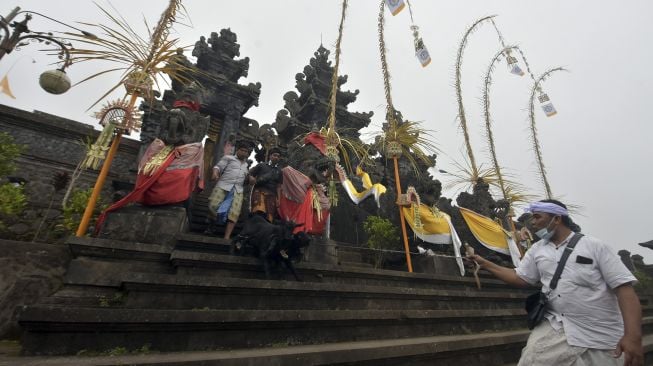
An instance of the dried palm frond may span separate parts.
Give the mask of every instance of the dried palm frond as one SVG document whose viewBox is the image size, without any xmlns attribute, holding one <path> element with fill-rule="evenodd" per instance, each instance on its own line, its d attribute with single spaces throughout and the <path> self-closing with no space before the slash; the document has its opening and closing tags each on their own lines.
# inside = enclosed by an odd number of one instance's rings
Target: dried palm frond
<svg viewBox="0 0 653 366">
<path fill-rule="evenodd" d="M 467 156 L 463 155 L 464 164 L 452 159 L 453 164 L 456 168 L 456 172 L 445 172 L 449 175 L 454 178 L 445 184 L 445 188 L 449 189 L 459 187 L 466 192 L 475 186 L 480 179 L 485 183 L 496 186 L 497 184 L 497 176 L 494 168 L 486 168 L 481 164 L 475 169 L 472 168 Z"/>
<path fill-rule="evenodd" d="M 401 150 L 401 155 L 406 157 L 417 176 L 421 174 L 419 163 L 420 162 L 429 167 L 433 165 L 431 155 L 439 150 L 433 142 L 434 138 L 429 130 L 422 127 L 419 122 L 411 121 L 406 121 L 389 125 L 382 135 L 379 136 L 376 148 L 385 156 L 392 156 L 392 153 L 388 151 L 388 144 L 395 141 Z"/>
<path fill-rule="evenodd" d="M 528 193 L 527 189 L 523 185 L 513 182 L 507 181 L 505 187 L 505 199 L 509 201 L 511 205 L 520 204 L 529 202 L 533 201 L 536 197 L 535 195 Z"/>
<path fill-rule="evenodd" d="M 166 73 L 172 78 L 186 84 L 194 80 L 190 76 L 200 71 L 175 61 L 179 47 L 177 39 L 169 39 L 169 28 L 178 20 L 178 12 L 183 9 L 180 0 L 170 0 L 169 5 L 161 16 L 155 30 L 149 34 L 148 40 L 140 36 L 126 20 L 119 16 L 115 16 L 100 6 L 96 4 L 112 25 L 81 23 L 87 26 L 96 28 L 102 36 L 82 35 L 71 33 L 65 33 L 66 39 L 84 46 L 70 50 L 73 63 L 93 61 L 107 61 L 118 65 L 114 67 L 94 73 L 75 84 L 75 86 L 102 75 L 114 72 L 122 72 L 120 80 L 92 104 L 90 108 L 94 106 L 111 93 L 125 83 L 136 82 L 146 87 L 154 85 L 160 89 L 157 76 Z"/>
<path fill-rule="evenodd" d="M 552 199 L 553 195 L 546 175 L 546 169 L 543 161 L 541 145 L 537 135 L 537 129 L 535 121 L 535 106 L 534 101 L 536 92 L 541 91 L 541 84 L 554 73 L 560 71 L 568 71 L 561 67 L 557 67 L 548 70 L 535 80 L 533 87 L 532 86 L 529 102 L 529 114 L 531 135 L 533 148 L 537 162 L 538 169 L 540 173 L 540 179 L 544 186 L 547 199 Z"/>
</svg>

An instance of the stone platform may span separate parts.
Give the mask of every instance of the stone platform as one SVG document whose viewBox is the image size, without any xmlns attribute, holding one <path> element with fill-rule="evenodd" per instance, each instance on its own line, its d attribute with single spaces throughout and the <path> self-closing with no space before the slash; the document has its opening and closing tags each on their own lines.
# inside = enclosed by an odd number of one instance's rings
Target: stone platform
<svg viewBox="0 0 653 366">
<path fill-rule="evenodd" d="M 502 366 L 516 362 L 527 337 L 523 300 L 530 290 L 514 290 L 494 279 L 482 278 L 483 290 L 478 290 L 472 277 L 375 269 L 358 259 L 352 247 L 340 253 L 337 245 L 314 249 L 333 259 L 330 264 L 303 260 L 295 266 L 304 282 L 289 281 L 290 275 L 278 274 L 277 279 L 267 280 L 258 259 L 228 255 L 228 243 L 221 239 L 189 234 L 176 235 L 176 245 L 126 242 L 106 239 L 72 238 L 68 241 L 72 259 L 61 289 L 37 304 L 21 308 L 18 314 L 23 331 L 22 346 L 23 357 L 0 357 L 0 361 L 13 365 L 388 365 L 491 365 Z M 646 351 L 653 351 L 653 308 L 646 306 L 644 324 Z M 63 355 L 97 355 L 92 357 Z"/>
</svg>

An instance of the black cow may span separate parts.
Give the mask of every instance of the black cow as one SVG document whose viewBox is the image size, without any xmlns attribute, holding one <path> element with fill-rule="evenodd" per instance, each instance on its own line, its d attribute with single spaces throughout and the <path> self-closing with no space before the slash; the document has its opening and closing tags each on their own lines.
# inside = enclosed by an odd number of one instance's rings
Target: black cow
<svg viewBox="0 0 653 366">
<path fill-rule="evenodd" d="M 265 270 L 266 278 L 270 279 L 270 270 L 272 266 L 281 263 L 290 271 L 297 281 L 301 281 L 295 270 L 292 261 L 301 259 L 302 253 L 300 249 L 310 244 L 310 238 L 304 231 L 293 235 L 293 230 L 297 225 L 290 221 L 283 222 L 276 224 L 268 222 L 265 218 L 260 215 L 252 215 L 245 223 L 243 228 L 239 234 L 232 240 L 230 253 L 240 255 L 252 255 L 261 259 Z"/>
</svg>

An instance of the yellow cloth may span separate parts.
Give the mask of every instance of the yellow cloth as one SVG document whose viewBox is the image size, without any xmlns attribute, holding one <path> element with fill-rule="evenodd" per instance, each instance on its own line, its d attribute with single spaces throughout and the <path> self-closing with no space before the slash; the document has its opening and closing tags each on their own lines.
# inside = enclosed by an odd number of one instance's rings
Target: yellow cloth
<svg viewBox="0 0 653 366">
<path fill-rule="evenodd" d="M 423 204 L 420 204 L 419 211 L 421 226 L 417 227 L 415 220 L 415 206 L 401 207 L 404 214 L 404 218 L 415 234 L 419 238 L 425 242 L 437 244 L 453 244 L 453 248 L 456 261 L 460 271 L 460 275 L 464 277 L 465 270 L 460 250 L 462 244 L 451 222 L 449 215 L 440 211 L 436 211 Z"/>
<path fill-rule="evenodd" d="M 503 229 L 501 225 L 489 218 L 481 215 L 473 211 L 460 207 L 460 211 L 468 226 L 477 240 L 483 245 L 489 249 L 511 256 L 512 262 L 515 267 L 519 266 L 521 259 L 521 254 L 515 242 L 512 238 L 510 233 Z"/>
<path fill-rule="evenodd" d="M 441 244 L 451 244 L 451 231 L 448 222 L 448 215 L 440 211 L 437 215 L 428 206 L 421 204 L 419 208 L 419 213 L 422 225 L 421 229 L 415 226 L 415 214 L 413 206 L 402 207 L 406 221 L 410 225 L 412 230 L 417 234 L 435 235 L 439 235 L 443 237 L 448 237 L 448 240 L 442 240 L 432 243 Z M 432 242 L 425 239 L 422 240 Z"/>
<path fill-rule="evenodd" d="M 507 235 L 501 226 L 490 218 L 483 216 L 471 210 L 460 207 L 460 211 L 463 217 L 476 239 L 483 245 L 492 250 L 508 255 L 510 254 Z"/>
<path fill-rule="evenodd" d="M 352 201 L 356 204 L 358 204 L 368 197 L 373 195 L 378 207 L 380 207 L 380 200 L 379 202 L 380 195 L 386 193 L 386 187 L 378 183 L 372 183 L 368 173 L 364 172 L 360 166 L 356 169 L 357 176 L 361 177 L 364 190 L 359 192 L 348 178 L 341 181 L 343 187 Z"/>
</svg>

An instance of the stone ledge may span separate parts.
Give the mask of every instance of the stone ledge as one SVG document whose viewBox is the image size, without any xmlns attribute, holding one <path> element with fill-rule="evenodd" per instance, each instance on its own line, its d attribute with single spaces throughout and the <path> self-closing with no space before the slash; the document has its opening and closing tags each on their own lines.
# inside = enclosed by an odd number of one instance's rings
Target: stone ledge
<svg viewBox="0 0 653 366">
<path fill-rule="evenodd" d="M 122 356 L 84 357 L 12 357 L 0 358 L 0 364 L 5 361 L 14 366 L 33 366 L 37 365 L 58 366 L 76 365 L 81 366 L 103 365 L 110 366 L 124 365 L 143 366 L 211 366 L 215 365 L 226 366 L 235 366 L 239 365 L 260 366 L 281 365 L 290 366 L 325 365 L 340 363 L 369 362 L 379 362 L 391 359 L 397 359 L 396 365 L 409 365 L 413 363 L 412 357 L 424 359 L 429 356 L 440 359 L 451 357 L 452 361 L 460 358 L 456 356 L 462 352 L 467 354 L 485 352 L 497 347 L 508 347 L 514 350 L 515 357 L 502 362 L 514 361 L 530 333 L 526 330 L 469 335 L 421 337 L 389 340 L 373 340 L 353 342 L 344 342 L 286 347 L 275 347 L 232 350 L 228 351 L 184 352 Z"/>
</svg>

